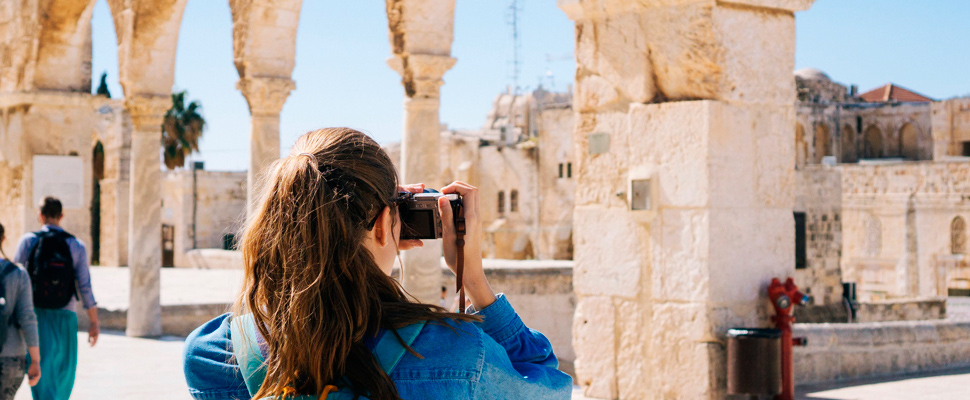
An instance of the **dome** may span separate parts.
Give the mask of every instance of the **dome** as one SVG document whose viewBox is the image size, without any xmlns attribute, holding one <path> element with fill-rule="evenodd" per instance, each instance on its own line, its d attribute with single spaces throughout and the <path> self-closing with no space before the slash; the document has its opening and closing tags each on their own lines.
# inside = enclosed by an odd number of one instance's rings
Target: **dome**
<svg viewBox="0 0 970 400">
<path fill-rule="evenodd" d="M 831 81 L 828 75 L 822 71 L 814 68 L 804 68 L 795 71 L 794 74 L 797 77 L 807 80 L 818 80 Z"/>
</svg>

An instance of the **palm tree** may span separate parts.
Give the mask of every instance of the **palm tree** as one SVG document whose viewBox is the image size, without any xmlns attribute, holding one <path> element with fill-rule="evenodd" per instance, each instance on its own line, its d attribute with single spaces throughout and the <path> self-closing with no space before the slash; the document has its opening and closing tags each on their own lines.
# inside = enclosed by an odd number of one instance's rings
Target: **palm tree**
<svg viewBox="0 0 970 400">
<path fill-rule="evenodd" d="M 165 114 L 162 126 L 162 144 L 164 151 L 164 163 L 169 170 L 184 166 L 186 157 L 194 152 L 198 152 L 198 143 L 205 127 L 205 120 L 199 112 L 202 105 L 197 101 L 191 101 L 186 109 L 185 104 L 186 91 L 172 94 L 172 106 Z"/>
</svg>

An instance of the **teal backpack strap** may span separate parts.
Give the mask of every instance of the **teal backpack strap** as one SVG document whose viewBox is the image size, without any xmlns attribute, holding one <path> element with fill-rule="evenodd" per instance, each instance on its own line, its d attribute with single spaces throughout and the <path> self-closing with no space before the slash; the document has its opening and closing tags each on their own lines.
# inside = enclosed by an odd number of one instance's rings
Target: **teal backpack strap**
<svg viewBox="0 0 970 400">
<path fill-rule="evenodd" d="M 257 392 L 265 379 L 266 375 L 266 368 L 265 361 L 260 352 L 254 321 L 252 314 L 247 314 L 234 317 L 230 320 L 231 337 L 233 348 L 233 353 L 239 366 L 245 381 L 246 386 L 251 396 Z"/>
<path fill-rule="evenodd" d="M 375 347 L 373 353 L 378 360 L 383 370 L 390 375 L 407 350 L 397 339 L 392 331 L 386 331 Z M 426 323 L 423 321 L 397 329 L 397 331 L 404 343 L 411 346 L 424 327 Z"/>
</svg>

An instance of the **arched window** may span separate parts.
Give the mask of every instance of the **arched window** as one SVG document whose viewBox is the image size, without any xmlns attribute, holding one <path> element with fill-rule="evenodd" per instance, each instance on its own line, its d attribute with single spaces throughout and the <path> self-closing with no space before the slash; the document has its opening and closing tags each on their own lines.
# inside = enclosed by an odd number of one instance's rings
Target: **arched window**
<svg viewBox="0 0 970 400">
<path fill-rule="evenodd" d="M 842 128 L 841 135 L 841 150 L 842 158 L 841 162 L 846 163 L 855 163 L 858 159 L 856 140 L 857 135 L 855 130 L 852 126 L 847 124 Z"/>
<path fill-rule="evenodd" d="M 510 212 L 517 212 L 518 210 L 518 191 L 513 189 L 510 193 Z"/>
<path fill-rule="evenodd" d="M 498 192 L 497 205 L 497 210 L 500 214 L 505 212 L 505 200 L 504 191 L 500 191 Z"/>
<path fill-rule="evenodd" d="M 825 124 L 818 124 L 815 129 L 814 143 L 815 157 L 815 162 L 821 164 L 823 157 L 833 155 L 832 150 L 830 129 Z"/>
<path fill-rule="evenodd" d="M 807 158 L 806 154 L 807 146 L 805 142 L 804 133 L 804 129 L 801 123 L 796 122 L 795 133 L 795 146 L 796 154 L 795 152 L 796 167 L 804 165 Z"/>
<path fill-rule="evenodd" d="M 906 123 L 900 130 L 900 155 L 907 160 L 919 160 L 918 145 L 918 131 L 912 123 Z"/>
<path fill-rule="evenodd" d="M 967 240 L 966 235 L 966 225 L 965 221 L 962 217 L 958 216 L 951 221 L 951 250 L 952 254 L 965 254 L 966 250 L 966 244 Z"/>
<path fill-rule="evenodd" d="M 864 158 L 868 158 L 872 159 L 884 157 L 883 135 L 879 128 L 874 125 L 866 129 L 864 136 Z"/>
</svg>

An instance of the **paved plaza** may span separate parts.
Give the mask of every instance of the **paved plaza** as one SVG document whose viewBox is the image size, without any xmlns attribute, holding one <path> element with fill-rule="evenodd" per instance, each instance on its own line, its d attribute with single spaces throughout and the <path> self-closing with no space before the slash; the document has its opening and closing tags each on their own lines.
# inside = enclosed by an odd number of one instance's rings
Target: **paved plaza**
<svg viewBox="0 0 970 400">
<path fill-rule="evenodd" d="M 183 377 L 181 356 L 182 338 L 142 339 L 125 337 L 122 332 L 111 331 L 103 333 L 97 346 L 92 348 L 85 345 L 87 333 L 79 333 L 80 348 L 78 374 L 73 399 L 114 399 L 169 400 L 190 399 Z M 936 400 L 970 398 L 970 368 L 943 372 L 894 378 L 845 382 L 799 388 L 798 398 L 803 400 L 824 399 Z M 175 305 L 231 302 L 242 279 L 242 270 L 194 270 L 164 269 L 162 273 L 162 305 Z M 125 309 L 127 305 L 129 275 L 126 268 L 92 268 L 92 277 L 95 293 L 101 306 L 108 309 Z M 950 318 L 970 318 L 970 298 L 950 299 L 948 306 Z M 17 395 L 16 400 L 29 400 L 30 396 L 26 381 Z M 574 400 L 585 399 L 577 389 L 573 395 Z"/>
</svg>

